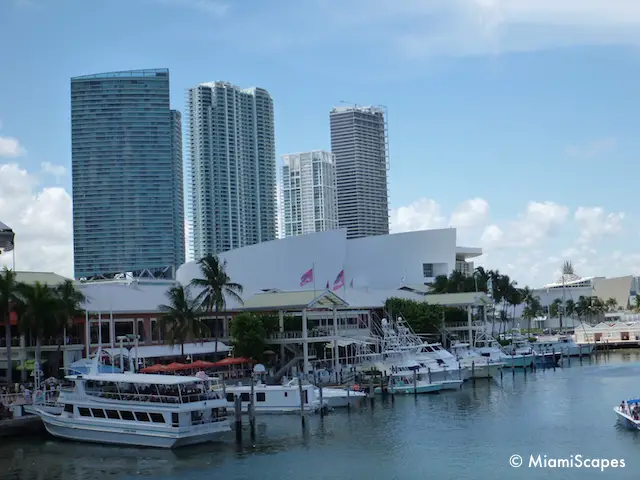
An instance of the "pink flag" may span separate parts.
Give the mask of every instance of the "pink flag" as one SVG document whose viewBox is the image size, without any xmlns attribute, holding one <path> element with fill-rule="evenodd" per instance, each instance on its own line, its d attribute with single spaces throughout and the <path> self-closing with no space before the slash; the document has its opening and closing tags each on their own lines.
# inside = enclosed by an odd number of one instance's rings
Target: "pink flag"
<svg viewBox="0 0 640 480">
<path fill-rule="evenodd" d="M 300 281 L 300 285 L 301 287 L 312 282 L 313 282 L 313 268 L 305 272 L 301 277 Z"/>
<path fill-rule="evenodd" d="M 341 270 L 334 281 L 333 288 L 334 291 L 339 289 L 343 287 L 345 285 L 344 278 L 344 270 Z"/>
</svg>

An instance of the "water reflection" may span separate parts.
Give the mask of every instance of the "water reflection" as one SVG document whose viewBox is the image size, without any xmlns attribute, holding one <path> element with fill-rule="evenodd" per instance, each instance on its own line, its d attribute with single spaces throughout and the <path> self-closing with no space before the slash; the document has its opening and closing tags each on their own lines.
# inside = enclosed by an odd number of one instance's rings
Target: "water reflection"
<svg viewBox="0 0 640 480">
<path fill-rule="evenodd" d="M 0 480 L 85 480 L 122 479 L 140 476 L 170 480 L 209 479 L 214 476 L 230 480 L 242 478 L 278 479 L 299 477 L 308 480 L 332 478 L 423 478 L 427 470 L 431 478 L 514 478 L 505 464 L 510 454 L 536 452 L 552 455 L 577 454 L 629 459 L 629 467 L 606 478 L 637 478 L 640 473 L 640 461 L 634 461 L 640 442 L 640 433 L 629 431 L 617 425 L 611 408 L 622 400 L 640 394 L 636 379 L 640 371 L 640 352 L 611 352 L 581 366 L 574 359 L 571 366 L 527 374 L 506 372 L 502 379 L 469 381 L 460 390 L 416 397 L 396 396 L 394 400 L 378 398 L 373 409 L 369 406 L 342 412 L 333 412 L 323 419 L 318 416 L 309 417 L 303 430 L 299 416 L 262 416 L 257 419 L 255 439 L 251 440 L 248 425 L 243 430 L 243 443 L 237 447 L 233 431 L 222 437 L 219 442 L 183 448 L 173 451 L 104 446 L 60 441 L 47 437 L 6 441 L 0 439 Z M 590 474 L 566 472 L 551 478 L 590 478 Z M 530 472 L 522 471 L 522 476 L 533 478 Z M 470 459 L 475 459 L 473 469 L 469 469 Z"/>
</svg>

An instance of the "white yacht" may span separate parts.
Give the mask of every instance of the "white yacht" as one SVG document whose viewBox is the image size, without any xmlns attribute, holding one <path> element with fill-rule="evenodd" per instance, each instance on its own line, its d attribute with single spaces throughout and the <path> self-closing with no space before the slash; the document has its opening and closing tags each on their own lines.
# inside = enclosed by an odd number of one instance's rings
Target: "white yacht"
<svg viewBox="0 0 640 480">
<path fill-rule="evenodd" d="M 536 362 L 536 355 L 530 347 L 523 346 L 515 344 L 509 345 L 503 348 L 496 342 L 492 340 L 478 342 L 478 345 L 475 349 L 476 352 L 492 361 L 502 363 L 504 368 L 525 368 L 529 367 Z"/>
<path fill-rule="evenodd" d="M 447 371 L 450 377 L 457 376 L 457 379 L 467 380 L 467 379 L 471 378 L 471 367 L 464 364 L 450 352 L 443 348 L 441 344 L 437 343 L 430 344 L 425 344 L 418 348 L 416 356 L 418 363 L 423 359 L 430 359 L 435 365 Z M 427 367 L 430 366 L 426 364 L 423 366 Z"/>
<path fill-rule="evenodd" d="M 462 366 L 470 370 L 470 378 L 492 378 L 499 375 L 500 371 L 504 366 L 504 362 L 490 358 L 489 356 L 484 356 L 471 348 L 470 344 L 457 342 L 451 345 L 451 351 L 456 357 Z"/>
<path fill-rule="evenodd" d="M 532 348 L 538 353 L 561 353 L 566 356 L 588 356 L 592 354 L 595 346 L 591 344 L 578 345 L 569 335 L 559 335 L 557 336 L 538 336 L 535 342 L 531 343 Z"/>
<path fill-rule="evenodd" d="M 48 432 L 54 436 L 66 439 L 99 443 L 171 448 L 214 440 L 219 435 L 230 430 L 226 409 L 227 403 L 220 390 L 211 390 L 205 381 L 197 377 L 140 374 L 134 373 L 100 373 L 95 369 L 84 375 L 70 375 L 65 377 L 74 387 L 62 389 L 58 398 L 59 410 L 55 412 L 34 406 L 34 413 L 40 416 Z"/>
</svg>

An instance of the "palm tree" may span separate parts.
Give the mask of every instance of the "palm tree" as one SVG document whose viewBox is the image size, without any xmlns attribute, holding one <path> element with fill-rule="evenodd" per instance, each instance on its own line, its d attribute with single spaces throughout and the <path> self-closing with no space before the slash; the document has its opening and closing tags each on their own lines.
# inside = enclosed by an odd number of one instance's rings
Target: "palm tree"
<svg viewBox="0 0 640 480">
<path fill-rule="evenodd" d="M 434 280 L 434 281 L 431 285 L 431 293 L 438 294 L 447 293 L 448 289 L 449 281 L 448 277 L 445 275 L 438 275 Z"/>
<path fill-rule="evenodd" d="M 570 299 L 565 302 L 564 308 L 565 312 L 564 312 L 566 317 L 569 317 L 576 313 L 576 304 L 574 300 Z"/>
<path fill-rule="evenodd" d="M 171 346 L 181 344 L 181 356 L 184 356 L 184 343 L 190 338 L 203 338 L 209 334 L 208 328 L 198 316 L 198 307 L 194 300 L 191 299 L 189 288 L 179 285 L 171 288 L 165 293 L 169 301 L 168 305 L 159 305 L 158 310 L 164 313 L 159 320 L 159 326 L 165 334 L 165 338 Z"/>
<path fill-rule="evenodd" d="M 63 328 L 70 327 L 73 319 L 85 312 L 82 307 L 86 300 L 85 294 L 75 288 L 75 283 L 71 280 L 67 280 L 55 287 L 55 292 L 58 300 L 59 306 L 57 310 L 61 317 L 58 321 Z"/>
<path fill-rule="evenodd" d="M 12 335 L 10 317 L 13 305 L 16 303 L 19 284 L 14 271 L 5 267 L 0 274 L 0 319 L 5 325 L 6 349 L 7 360 L 6 379 L 8 384 L 12 384 L 12 344 L 11 346 Z"/>
<path fill-rule="evenodd" d="M 528 331 L 531 332 L 531 320 L 539 316 L 543 310 L 541 302 L 540 297 L 530 294 L 525 301 L 526 305 L 523 310 L 523 317 L 527 320 L 528 326 Z"/>
<path fill-rule="evenodd" d="M 560 309 L 561 311 L 562 300 L 559 298 L 557 298 L 553 300 L 549 306 L 549 317 L 552 318 L 559 317 L 561 314 Z"/>
<path fill-rule="evenodd" d="M 209 255 L 197 261 L 200 268 L 202 278 L 196 278 L 191 281 L 191 286 L 202 290 L 195 299 L 202 310 L 206 311 L 210 314 L 214 312 L 218 313 L 226 311 L 226 295 L 233 299 L 241 305 L 243 305 L 243 301 L 241 295 L 243 291 L 242 285 L 232 282 L 226 272 L 226 261 L 221 262 L 219 258 L 215 255 Z M 215 352 L 217 355 L 218 343 L 218 328 L 214 328 Z"/>
<path fill-rule="evenodd" d="M 616 310 L 618 304 L 616 299 L 612 297 L 611 297 L 607 299 L 605 303 L 607 310 L 611 312 Z"/>
<path fill-rule="evenodd" d="M 18 287 L 18 298 L 17 309 L 20 321 L 19 325 L 23 334 L 29 333 L 36 338 L 35 362 L 37 371 L 36 374 L 39 373 L 41 361 L 41 343 L 42 339 L 49 335 L 57 335 L 61 328 L 61 315 L 60 310 L 61 306 L 55 290 L 48 285 L 37 281 L 32 285 L 23 284 Z"/>
</svg>

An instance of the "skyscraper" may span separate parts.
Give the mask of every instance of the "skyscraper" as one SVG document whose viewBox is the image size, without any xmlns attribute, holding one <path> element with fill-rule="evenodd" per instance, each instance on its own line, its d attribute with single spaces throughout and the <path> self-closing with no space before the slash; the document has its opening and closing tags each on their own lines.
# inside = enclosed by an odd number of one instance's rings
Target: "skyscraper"
<svg viewBox="0 0 640 480">
<path fill-rule="evenodd" d="M 339 227 L 347 229 L 347 238 L 389 234 L 388 192 L 387 187 L 388 151 L 385 111 L 378 107 L 334 107 L 330 113 L 331 148 L 336 160 L 338 211 Z"/>
<path fill-rule="evenodd" d="M 187 95 L 189 132 L 188 160 L 189 218 L 192 234 L 190 249 L 194 258 L 275 239 L 276 235 L 276 176 L 273 102 L 268 92 L 260 88 L 241 89 L 226 82 L 202 83 L 189 90 Z"/>
<path fill-rule="evenodd" d="M 336 229 L 338 225 L 335 162 L 333 153 L 324 151 L 314 151 L 310 152 L 283 155 L 282 180 L 284 236 L 291 236 Z"/>
<path fill-rule="evenodd" d="M 168 69 L 152 69 L 96 74 L 71 78 L 72 175 L 73 203 L 74 265 L 76 278 L 107 277 L 129 272 L 137 276 L 169 277 L 185 260 L 182 173 L 181 126 L 180 112 L 170 110 L 169 73 Z"/>
</svg>

